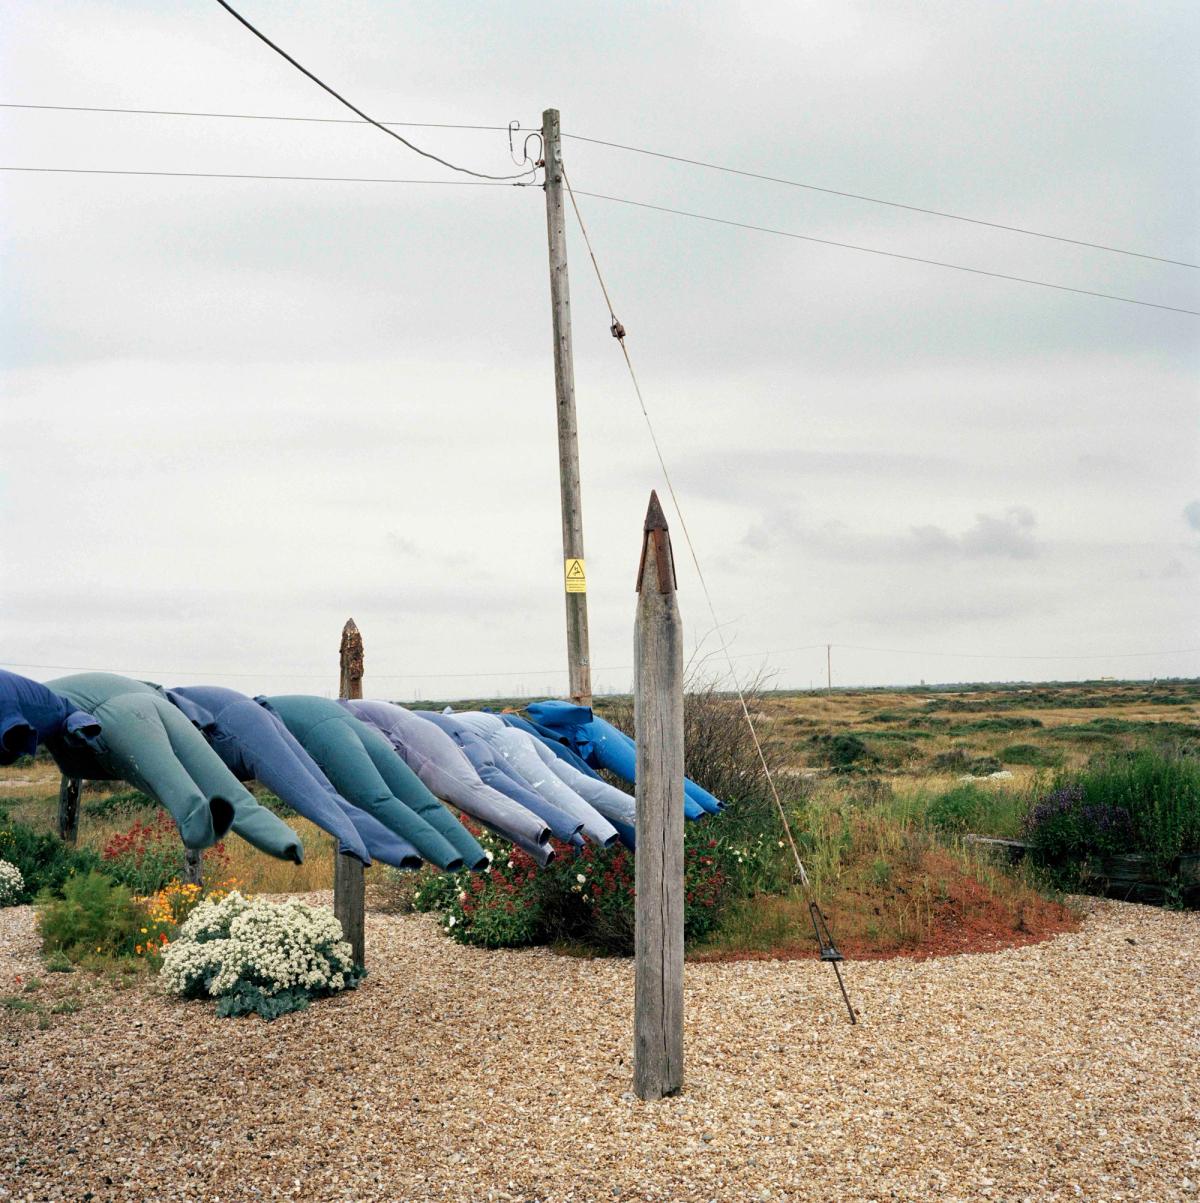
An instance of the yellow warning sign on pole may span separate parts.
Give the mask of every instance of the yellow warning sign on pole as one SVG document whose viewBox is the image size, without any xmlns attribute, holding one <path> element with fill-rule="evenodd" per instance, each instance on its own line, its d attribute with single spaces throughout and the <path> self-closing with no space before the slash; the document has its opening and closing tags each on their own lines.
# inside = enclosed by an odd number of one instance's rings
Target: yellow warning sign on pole
<svg viewBox="0 0 1200 1203">
<path fill-rule="evenodd" d="M 586 579 L 585 564 L 583 558 L 567 558 L 565 562 L 565 587 L 567 593 L 586 593 Z"/>
</svg>

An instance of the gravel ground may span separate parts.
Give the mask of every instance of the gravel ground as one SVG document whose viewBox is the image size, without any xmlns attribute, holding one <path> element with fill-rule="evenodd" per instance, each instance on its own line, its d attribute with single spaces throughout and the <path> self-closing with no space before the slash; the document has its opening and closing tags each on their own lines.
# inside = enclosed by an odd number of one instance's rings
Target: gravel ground
<svg viewBox="0 0 1200 1203">
<path fill-rule="evenodd" d="M 1200 1200 L 1200 915 L 1100 902 L 1079 931 L 1038 945 L 993 954 L 849 964 L 847 974 L 862 1022 L 849 1026 L 829 968 L 811 962 L 688 965 L 685 1093 L 663 1103 L 641 1104 L 630 1095 L 631 963 L 561 958 L 541 950 L 491 954 L 454 945 L 425 917 L 368 916 L 369 979 L 358 991 L 275 1021 L 217 1019 L 209 1005 L 171 1001 L 146 984 L 116 990 L 85 974 L 47 975 L 38 963 L 29 908 L 0 911 L 0 994 L 37 1000 L 44 1018 L 0 1009 L 0 1199 L 420 1201 L 424 1200 Z M 50 1014 L 54 999 L 76 998 L 79 1012 Z M 43 985 L 22 994 L 31 974 Z"/>
</svg>

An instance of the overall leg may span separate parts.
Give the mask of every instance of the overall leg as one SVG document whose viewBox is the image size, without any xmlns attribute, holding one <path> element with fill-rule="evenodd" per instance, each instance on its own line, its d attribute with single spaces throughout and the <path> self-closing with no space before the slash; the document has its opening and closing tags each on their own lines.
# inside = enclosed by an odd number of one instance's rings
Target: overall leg
<svg viewBox="0 0 1200 1203">
<path fill-rule="evenodd" d="M 180 711 L 164 698 L 154 695 L 146 695 L 156 708 L 175 755 L 205 796 L 213 801 L 222 800 L 233 808 L 232 830 L 256 848 L 275 857 L 299 863 L 303 860 L 303 845 L 298 836 L 279 818 L 256 801 L 211 748 L 203 737 Z"/>
<path fill-rule="evenodd" d="M 100 753 L 114 772 L 157 799 L 175 818 L 184 846 L 190 849 L 201 849 L 212 846 L 226 833 L 233 819 L 233 807 L 228 801 L 211 800 L 176 757 L 154 695 L 134 693 L 113 698 L 99 707 L 103 731 L 99 743 Z"/>
<path fill-rule="evenodd" d="M 455 847 L 468 867 L 481 868 L 486 862 L 486 857 L 481 847 L 463 826 L 429 790 L 393 749 L 387 739 L 376 730 L 359 723 L 354 729 L 371 761 L 391 792 Z"/>
<path fill-rule="evenodd" d="M 463 856 L 439 832 L 392 794 L 387 783 L 380 774 L 355 730 L 340 718 L 331 718 L 312 728 L 303 742 L 307 750 L 343 797 L 378 820 L 386 827 L 413 845 L 424 858 L 444 869 L 462 868 Z"/>
<path fill-rule="evenodd" d="M 248 700 L 228 705 L 219 715 L 221 729 L 237 740 L 245 762 L 255 778 L 279 797 L 283 802 L 337 839 L 340 853 L 352 855 L 365 864 L 371 862 L 368 853 L 353 825 L 338 806 L 331 787 L 326 780 L 323 786 L 296 756 L 282 723 L 260 705 Z"/>
</svg>

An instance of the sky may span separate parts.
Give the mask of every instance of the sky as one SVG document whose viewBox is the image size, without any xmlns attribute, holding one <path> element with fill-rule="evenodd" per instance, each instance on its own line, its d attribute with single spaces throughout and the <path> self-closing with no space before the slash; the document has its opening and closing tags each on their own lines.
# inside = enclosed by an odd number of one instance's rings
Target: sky
<svg viewBox="0 0 1200 1203">
<path fill-rule="evenodd" d="M 566 660 L 544 193 L 538 188 L 202 179 L 0 171 L 3 283 L 0 431 L 0 663 L 44 680 L 78 669 L 111 669 L 169 684 L 221 683 L 252 692 L 336 692 L 338 634 L 352 615 L 365 635 L 368 696 L 443 698 L 564 693 Z M 593 677 L 598 692 L 628 689 L 640 527 L 652 487 L 663 493 L 676 547 L 682 613 L 695 672 L 722 677 L 721 636 L 742 680 L 764 673 L 781 688 L 823 685 L 830 643 L 834 685 L 1200 675 L 1199 318 L 579 197 L 720 625 L 715 629 L 577 226 L 568 229 Z M 989 228 L 600 146 L 594 138 L 1198 265 L 1200 10 L 1192 3 L 626 3 L 241 0 L 241 12 L 317 74 L 380 120 L 500 127 L 401 131 L 431 152 L 489 174 L 516 172 L 504 126 L 561 110 L 565 163 L 575 189 L 1197 311 L 1197 269 Z M 0 48 L 4 103 L 323 117 L 351 116 L 211 1 L 47 0 L 4 7 Z M 463 180 L 368 126 L 7 109 L 0 112 L 6 166 Z"/>
</svg>

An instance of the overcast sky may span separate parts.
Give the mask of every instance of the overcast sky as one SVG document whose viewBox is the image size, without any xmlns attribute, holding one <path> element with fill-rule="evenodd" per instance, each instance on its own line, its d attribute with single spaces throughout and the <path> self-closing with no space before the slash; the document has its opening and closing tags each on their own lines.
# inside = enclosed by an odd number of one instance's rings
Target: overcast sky
<svg viewBox="0 0 1200 1203">
<path fill-rule="evenodd" d="M 340 624 L 353 614 L 366 636 L 368 695 L 446 697 L 565 689 L 565 651 L 544 204 L 540 189 L 3 173 L 4 402 L 0 417 L 0 663 L 124 670 L 172 684 L 203 680 L 268 692 L 333 690 Z M 1200 563 L 1197 367 L 1200 319 L 583 199 L 584 212 L 719 613 L 744 673 L 766 665 L 786 687 L 821 682 L 832 641 L 835 683 L 1200 675 L 1196 602 Z M 1197 113 L 1200 11 L 1194 3 L 893 3 L 619 4 L 241 0 L 246 17 L 370 113 L 388 121 L 539 125 L 543 108 L 559 107 L 564 131 L 1200 264 Z M 5 102 L 335 117 L 349 115 L 210 1 L 42 0 L 3 7 Z M 1197 271 L 729 175 L 567 139 L 563 153 L 575 188 L 1197 310 Z M 367 126 L 0 110 L 4 165 L 456 179 Z M 641 520 L 659 470 L 577 228 L 570 249 L 594 678 L 598 689 L 627 689 Z M 504 132 L 405 130 L 420 145 L 489 173 L 513 171 Z M 689 638 L 700 641 L 712 627 L 671 510 Z"/>
</svg>

